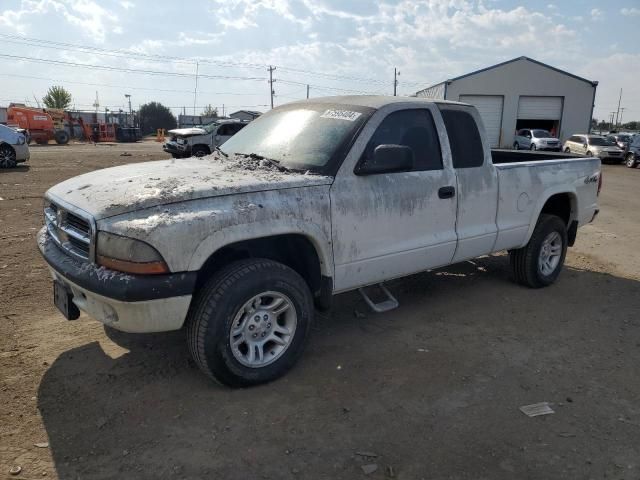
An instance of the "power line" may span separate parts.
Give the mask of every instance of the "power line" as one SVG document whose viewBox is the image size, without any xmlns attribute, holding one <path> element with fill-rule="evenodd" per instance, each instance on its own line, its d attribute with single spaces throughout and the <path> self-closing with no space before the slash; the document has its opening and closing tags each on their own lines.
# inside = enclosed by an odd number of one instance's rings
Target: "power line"
<svg viewBox="0 0 640 480">
<path fill-rule="evenodd" d="M 8 42 L 53 49 L 74 51 L 104 55 L 106 56 L 132 58 L 166 63 L 170 62 L 194 64 L 198 62 L 227 67 L 262 69 L 269 65 L 244 62 L 237 62 L 204 58 L 192 58 L 143 53 L 130 50 L 110 50 L 97 47 L 41 39 L 17 35 L 0 33 L 0 37 L 4 38 Z M 336 74 L 283 66 L 281 65 L 273 65 L 283 71 L 342 81 L 348 81 L 382 85 L 387 83 L 385 79 Z M 404 80 L 403 85 L 420 87 L 424 85 L 424 81 L 409 82 Z"/>
<path fill-rule="evenodd" d="M 98 87 L 152 91 L 174 93 L 187 93 L 192 94 L 194 90 L 169 89 L 165 89 L 142 87 L 97 83 L 83 82 L 64 79 L 57 79 L 46 77 L 6 73 L 0 73 L 0 76 L 12 77 L 30 79 L 41 80 L 49 82 L 66 83 Z M 250 96 L 263 96 L 263 94 L 257 93 L 231 92 L 213 92 L 198 90 L 199 94 L 214 95 Z"/>
<path fill-rule="evenodd" d="M 31 57 L 4 54 L 0 54 L 0 57 L 15 60 L 21 60 L 42 63 L 79 68 L 84 68 L 108 71 L 118 71 L 128 73 L 151 75 L 167 76 L 185 78 L 193 78 L 194 74 L 141 69 L 136 69 L 103 65 L 98 65 L 64 61 Z M 264 81 L 264 77 L 250 77 L 223 75 L 200 74 L 199 78 L 237 80 L 260 81 Z"/>
</svg>

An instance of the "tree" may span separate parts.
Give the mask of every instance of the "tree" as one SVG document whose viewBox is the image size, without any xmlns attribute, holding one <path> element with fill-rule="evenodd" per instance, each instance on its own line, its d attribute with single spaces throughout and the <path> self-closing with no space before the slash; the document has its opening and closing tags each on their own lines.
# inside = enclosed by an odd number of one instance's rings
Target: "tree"
<svg viewBox="0 0 640 480">
<path fill-rule="evenodd" d="M 163 128 L 167 130 L 176 128 L 177 124 L 176 118 L 172 113 L 169 108 L 158 102 L 150 102 L 139 107 L 139 118 L 142 134 L 145 135 L 152 133 L 156 133 L 157 129 Z"/>
<path fill-rule="evenodd" d="M 217 117 L 218 115 L 218 111 L 217 107 L 212 107 L 212 105 L 208 104 L 203 111 L 201 115 L 207 117 Z"/>
<path fill-rule="evenodd" d="M 68 108 L 72 102 L 72 96 L 64 87 L 60 86 L 51 86 L 48 90 L 46 95 L 42 99 L 44 104 L 47 108 L 64 109 Z"/>
</svg>

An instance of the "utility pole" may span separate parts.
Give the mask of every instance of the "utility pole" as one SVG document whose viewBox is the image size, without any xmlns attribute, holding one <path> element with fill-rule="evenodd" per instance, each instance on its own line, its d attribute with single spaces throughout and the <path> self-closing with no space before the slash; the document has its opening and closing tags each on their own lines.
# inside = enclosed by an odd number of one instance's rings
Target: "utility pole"
<svg viewBox="0 0 640 480">
<path fill-rule="evenodd" d="M 616 114 L 615 110 L 614 112 L 611 112 L 610 117 L 610 130 L 613 130 L 614 128 L 614 118 Z"/>
<path fill-rule="evenodd" d="M 307 84 L 306 89 L 306 98 L 309 99 L 310 86 L 311 85 Z"/>
<path fill-rule="evenodd" d="M 273 98 L 275 93 L 273 88 L 273 84 L 275 80 L 273 80 L 273 73 L 276 69 L 276 67 L 268 66 L 269 75 L 270 95 L 270 99 L 271 109 L 273 109 Z"/>
<path fill-rule="evenodd" d="M 223 102 L 222 107 L 222 117 L 225 117 L 225 105 Z"/>
<path fill-rule="evenodd" d="M 394 91 L 393 96 L 397 96 L 397 90 L 398 82 L 397 78 L 400 74 L 401 73 L 396 70 L 398 69 L 394 67 Z"/>
<path fill-rule="evenodd" d="M 618 106 L 616 114 L 616 128 L 618 124 L 618 123 L 620 108 L 622 92 L 622 88 L 621 87 L 620 92 Z"/>
<path fill-rule="evenodd" d="M 621 127 L 622 125 L 622 119 L 623 113 L 625 109 L 625 107 L 621 107 L 620 110 L 620 114 L 619 121 Z"/>
<path fill-rule="evenodd" d="M 194 100 L 193 111 L 194 117 L 196 114 L 196 108 L 197 94 L 198 80 L 199 66 L 199 62 L 196 62 L 195 84 L 194 91 Z"/>
</svg>

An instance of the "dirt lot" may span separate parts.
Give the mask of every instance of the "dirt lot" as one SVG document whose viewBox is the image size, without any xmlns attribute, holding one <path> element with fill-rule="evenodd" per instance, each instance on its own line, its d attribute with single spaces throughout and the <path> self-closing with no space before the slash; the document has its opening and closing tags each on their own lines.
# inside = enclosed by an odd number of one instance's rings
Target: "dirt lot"
<svg viewBox="0 0 640 480">
<path fill-rule="evenodd" d="M 265 479 L 312 478 L 486 479 L 505 478 L 640 478 L 640 282 L 640 196 L 640 170 L 606 165 L 601 215 L 595 224 L 582 229 L 558 283 L 544 290 L 530 290 L 510 283 L 507 258 L 500 254 L 392 283 L 402 307 L 385 315 L 369 315 L 357 294 L 340 295 L 332 312 L 318 317 L 308 350 L 297 368 L 279 382 L 247 390 L 230 390 L 211 383 L 190 363 L 183 333 L 136 336 L 106 332 L 100 324 L 85 317 L 69 323 L 53 309 L 50 279 L 35 244 L 35 233 L 42 223 L 41 196 L 50 185 L 83 172 L 124 163 L 165 158 L 156 142 L 136 145 L 33 147 L 30 167 L 0 173 L 0 478 L 175 478 Z M 554 414 L 528 419 L 517 407 L 544 401 L 552 402 Z M 379 469 L 366 476 L 361 466 L 375 463 Z M 17 477 L 8 474 L 13 465 L 23 469 Z"/>
</svg>

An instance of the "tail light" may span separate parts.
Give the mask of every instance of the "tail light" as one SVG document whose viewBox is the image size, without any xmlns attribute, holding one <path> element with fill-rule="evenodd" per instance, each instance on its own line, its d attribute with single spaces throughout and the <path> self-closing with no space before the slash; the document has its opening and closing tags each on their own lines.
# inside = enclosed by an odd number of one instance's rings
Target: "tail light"
<svg viewBox="0 0 640 480">
<path fill-rule="evenodd" d="M 600 171 L 598 182 L 597 195 L 599 196 L 600 193 L 602 188 L 603 180 L 603 173 L 604 172 Z"/>
</svg>

